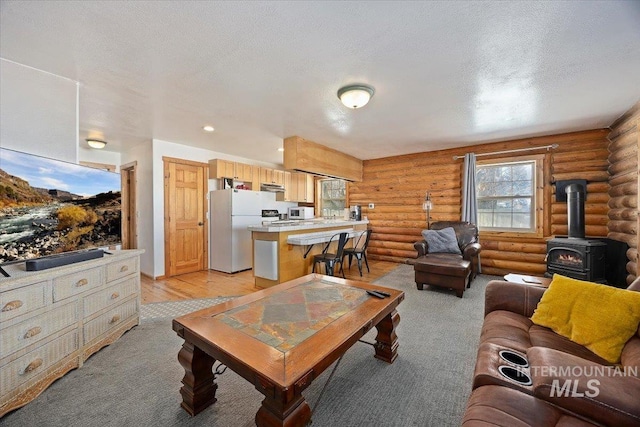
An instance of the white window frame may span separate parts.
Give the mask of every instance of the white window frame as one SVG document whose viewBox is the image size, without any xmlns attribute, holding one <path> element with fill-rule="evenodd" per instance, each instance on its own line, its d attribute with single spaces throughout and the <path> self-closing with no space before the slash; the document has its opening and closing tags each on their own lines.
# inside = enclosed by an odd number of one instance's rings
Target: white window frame
<svg viewBox="0 0 640 427">
<path fill-rule="evenodd" d="M 531 205 L 531 224 L 529 228 L 515 228 L 483 227 L 478 224 L 479 230 L 483 235 L 493 234 L 521 236 L 542 235 L 543 229 L 542 207 L 543 205 L 543 173 L 544 155 L 534 155 L 532 156 L 526 156 L 494 159 L 479 161 L 477 163 L 477 169 L 489 166 L 499 166 L 532 163 L 532 184 Z M 523 196 L 505 196 L 504 198 L 509 199 L 520 198 Z M 478 204 L 483 199 L 478 195 Z M 492 197 L 486 199 L 496 199 Z"/>
<path fill-rule="evenodd" d="M 348 192 L 348 186 L 346 181 L 336 178 L 327 178 L 318 180 L 318 198 L 319 212 L 316 213 L 316 216 L 323 217 L 327 216 L 330 217 L 336 216 L 337 217 L 343 217 L 343 211 L 339 212 L 336 211 L 325 215 L 324 208 L 324 200 L 344 200 L 344 208 L 347 208 Z M 333 198 L 329 197 L 324 197 L 322 190 L 323 186 L 322 183 L 330 180 L 333 181 L 342 181 L 344 185 L 345 192 L 344 197 Z"/>
</svg>

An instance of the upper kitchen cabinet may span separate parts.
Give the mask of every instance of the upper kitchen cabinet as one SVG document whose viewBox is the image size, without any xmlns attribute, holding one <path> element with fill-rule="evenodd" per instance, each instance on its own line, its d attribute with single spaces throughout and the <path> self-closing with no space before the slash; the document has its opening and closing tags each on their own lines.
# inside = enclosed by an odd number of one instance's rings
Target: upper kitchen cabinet
<svg viewBox="0 0 640 427">
<path fill-rule="evenodd" d="M 251 165 L 240 163 L 235 163 L 235 175 L 236 179 L 241 181 L 248 182 L 253 182 L 253 166 Z"/>
<path fill-rule="evenodd" d="M 278 200 L 306 203 L 314 203 L 314 178 L 311 174 L 292 172 L 294 173 L 285 172 L 285 191 L 282 196 L 279 192 L 277 196 Z"/>
<path fill-rule="evenodd" d="M 260 183 L 284 185 L 285 178 L 284 171 L 260 167 Z"/>
<path fill-rule="evenodd" d="M 211 179 L 228 178 L 232 178 L 239 181 L 249 182 L 253 182 L 253 172 L 254 168 L 252 165 L 220 159 L 214 159 L 209 161 L 209 174 Z"/>
<path fill-rule="evenodd" d="M 209 161 L 209 179 L 229 178 L 233 178 L 235 175 L 235 162 L 225 160 L 221 159 L 214 159 Z"/>
</svg>

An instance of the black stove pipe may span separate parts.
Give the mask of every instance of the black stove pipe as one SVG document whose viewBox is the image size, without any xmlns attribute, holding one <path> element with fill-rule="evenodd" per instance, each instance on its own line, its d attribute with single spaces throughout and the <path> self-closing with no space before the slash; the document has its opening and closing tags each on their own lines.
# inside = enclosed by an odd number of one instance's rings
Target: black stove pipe
<svg viewBox="0 0 640 427">
<path fill-rule="evenodd" d="M 567 196 L 568 228 L 568 238 L 585 238 L 585 190 L 582 184 L 569 184 L 565 189 Z"/>
</svg>

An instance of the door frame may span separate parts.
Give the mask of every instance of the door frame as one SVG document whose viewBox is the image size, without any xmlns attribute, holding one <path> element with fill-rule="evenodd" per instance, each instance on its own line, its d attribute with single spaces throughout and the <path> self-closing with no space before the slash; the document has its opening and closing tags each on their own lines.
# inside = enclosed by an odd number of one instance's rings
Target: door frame
<svg viewBox="0 0 640 427">
<path fill-rule="evenodd" d="M 164 258 L 165 262 L 164 269 L 164 277 L 172 277 L 168 275 L 170 262 L 171 245 L 169 221 L 170 206 L 169 189 L 169 164 L 172 163 L 199 167 L 203 167 L 203 187 L 204 191 L 203 214 L 203 225 L 202 229 L 203 237 L 203 270 L 208 270 L 208 214 L 208 177 L 209 167 L 208 163 L 199 162 L 164 156 L 162 157 L 163 163 L 164 199 Z"/>
<path fill-rule="evenodd" d="M 122 249 L 136 249 L 138 240 L 137 225 L 137 160 L 120 166 L 121 184 L 121 207 Z"/>
</svg>

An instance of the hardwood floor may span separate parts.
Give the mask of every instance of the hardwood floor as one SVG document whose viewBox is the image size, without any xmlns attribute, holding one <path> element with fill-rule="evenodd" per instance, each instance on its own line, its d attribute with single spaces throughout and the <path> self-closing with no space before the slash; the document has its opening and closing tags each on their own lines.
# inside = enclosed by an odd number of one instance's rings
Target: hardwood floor
<svg viewBox="0 0 640 427">
<path fill-rule="evenodd" d="M 203 298 L 213 298 L 223 296 L 235 296 L 248 294 L 258 290 L 254 285 L 254 279 L 251 270 L 230 274 L 209 270 L 191 273 L 160 280 L 153 280 L 145 276 L 141 276 L 142 300 L 143 304 L 158 302 L 174 301 Z M 360 278 L 355 260 L 350 270 L 345 264 L 345 278 L 367 282 L 373 281 L 394 269 L 399 264 L 391 262 L 370 260 L 369 264 L 371 272 L 367 272 L 366 266 L 363 266 L 363 276 Z"/>
</svg>

